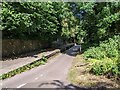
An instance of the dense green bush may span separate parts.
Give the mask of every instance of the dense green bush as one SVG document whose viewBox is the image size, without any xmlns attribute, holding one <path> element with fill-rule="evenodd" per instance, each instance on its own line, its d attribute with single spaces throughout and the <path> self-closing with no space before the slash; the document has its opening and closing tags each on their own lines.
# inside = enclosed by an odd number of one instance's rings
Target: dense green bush
<svg viewBox="0 0 120 90">
<path fill-rule="evenodd" d="M 119 46 L 119 42 L 120 36 L 114 36 L 113 38 L 109 38 L 109 40 L 105 41 L 100 44 L 100 46 L 102 49 L 102 51 L 105 51 L 106 55 L 106 57 L 112 58 L 113 57 L 118 57 L 119 51 L 118 53 Z"/>
<path fill-rule="evenodd" d="M 100 60 L 92 59 L 88 61 L 91 63 L 91 70 L 94 74 L 99 75 L 105 75 L 110 74 L 112 76 L 119 76 L 120 74 L 120 72 L 118 68 L 117 64 L 116 60 L 117 62 L 117 58 L 114 58 L 114 60 L 109 58 L 105 58 Z"/>
<path fill-rule="evenodd" d="M 105 51 L 101 51 L 103 50 L 99 47 L 95 47 L 97 48 L 93 47 L 91 48 L 84 53 L 85 57 L 85 59 L 91 58 L 100 59 L 104 58 L 105 56 Z"/>
<path fill-rule="evenodd" d="M 115 76 L 120 77 L 120 66 L 119 51 L 120 50 L 119 43 L 120 37 L 119 35 L 117 36 L 112 37 L 114 38 L 109 38 L 109 39 L 103 42 L 102 41 L 98 47 L 93 47 L 87 50 L 84 54 L 85 59 L 87 59 L 91 64 L 92 62 L 91 68 L 91 70 L 94 74 L 99 75 L 105 75 L 110 74 L 111 76 Z"/>
<path fill-rule="evenodd" d="M 120 36 L 115 36 L 112 38 L 108 38 L 110 39 L 103 42 L 102 41 L 98 47 L 93 47 L 84 52 L 84 55 L 85 59 L 89 58 L 100 59 L 101 59 L 105 57 L 111 58 L 120 56 L 119 55 L 119 50 L 118 52 L 119 48 L 119 42 Z"/>
<path fill-rule="evenodd" d="M 120 71 L 120 54 L 117 61 L 118 70 Z M 119 53 L 120 53 L 120 52 L 119 51 Z M 119 77 L 120 77 L 120 76 L 119 75 Z"/>
</svg>

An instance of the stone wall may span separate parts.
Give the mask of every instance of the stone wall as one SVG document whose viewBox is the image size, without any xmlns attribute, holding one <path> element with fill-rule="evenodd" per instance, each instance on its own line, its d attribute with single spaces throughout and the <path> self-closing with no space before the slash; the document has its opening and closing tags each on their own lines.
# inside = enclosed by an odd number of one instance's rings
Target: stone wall
<svg viewBox="0 0 120 90">
<path fill-rule="evenodd" d="M 30 51 L 39 50 L 43 48 L 49 47 L 49 44 L 43 43 L 45 44 L 42 43 L 38 40 L 25 40 L 11 39 L 4 39 L 6 40 L 2 40 L 2 57 L 4 57 L 16 55 L 23 53 L 30 52 Z"/>
</svg>

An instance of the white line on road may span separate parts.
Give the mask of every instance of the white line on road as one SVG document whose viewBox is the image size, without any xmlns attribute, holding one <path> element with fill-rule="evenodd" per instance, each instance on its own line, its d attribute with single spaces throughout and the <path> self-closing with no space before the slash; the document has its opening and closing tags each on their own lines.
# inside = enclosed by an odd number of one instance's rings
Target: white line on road
<svg viewBox="0 0 120 90">
<path fill-rule="evenodd" d="M 26 84 L 22 84 L 17 87 L 17 88 L 21 88 L 23 86 L 27 84 L 25 83 Z"/>
<path fill-rule="evenodd" d="M 39 75 L 42 77 L 43 75 L 44 74 Z"/>
<path fill-rule="evenodd" d="M 39 77 L 35 78 L 35 80 L 39 79 L 37 78 Z"/>
<path fill-rule="evenodd" d="M 42 77 L 44 75 L 42 74 L 39 76 Z M 39 77 L 36 77 L 38 78 L 35 78 L 36 81 Z"/>
</svg>

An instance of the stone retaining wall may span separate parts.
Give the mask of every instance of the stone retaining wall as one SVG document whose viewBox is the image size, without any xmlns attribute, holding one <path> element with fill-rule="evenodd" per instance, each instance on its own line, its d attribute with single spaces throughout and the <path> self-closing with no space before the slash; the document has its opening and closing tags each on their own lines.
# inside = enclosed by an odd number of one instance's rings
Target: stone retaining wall
<svg viewBox="0 0 120 90">
<path fill-rule="evenodd" d="M 6 40 L 2 40 L 2 57 L 6 57 L 16 55 L 23 53 L 25 53 L 39 49 L 38 50 L 45 48 L 49 46 L 49 44 L 44 43 L 44 44 L 40 42 L 42 41 L 36 40 L 25 40 L 11 39 L 4 39 Z"/>
</svg>

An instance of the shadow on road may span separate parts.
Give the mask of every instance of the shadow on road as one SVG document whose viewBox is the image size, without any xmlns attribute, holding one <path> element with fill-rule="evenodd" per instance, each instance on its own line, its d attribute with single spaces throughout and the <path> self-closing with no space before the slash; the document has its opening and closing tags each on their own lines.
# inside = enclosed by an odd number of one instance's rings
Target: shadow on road
<svg viewBox="0 0 120 90">
<path fill-rule="evenodd" d="M 77 86 L 72 84 L 68 84 L 66 85 L 62 82 L 58 80 L 54 80 L 51 82 L 46 82 L 42 83 L 37 87 L 42 88 L 40 87 L 44 88 L 48 88 L 46 87 L 51 85 L 53 89 L 54 86 L 54 90 L 62 90 L 60 89 L 65 90 L 107 90 L 105 89 L 110 90 L 102 86 L 96 87 L 89 87 L 91 88 Z"/>
</svg>

